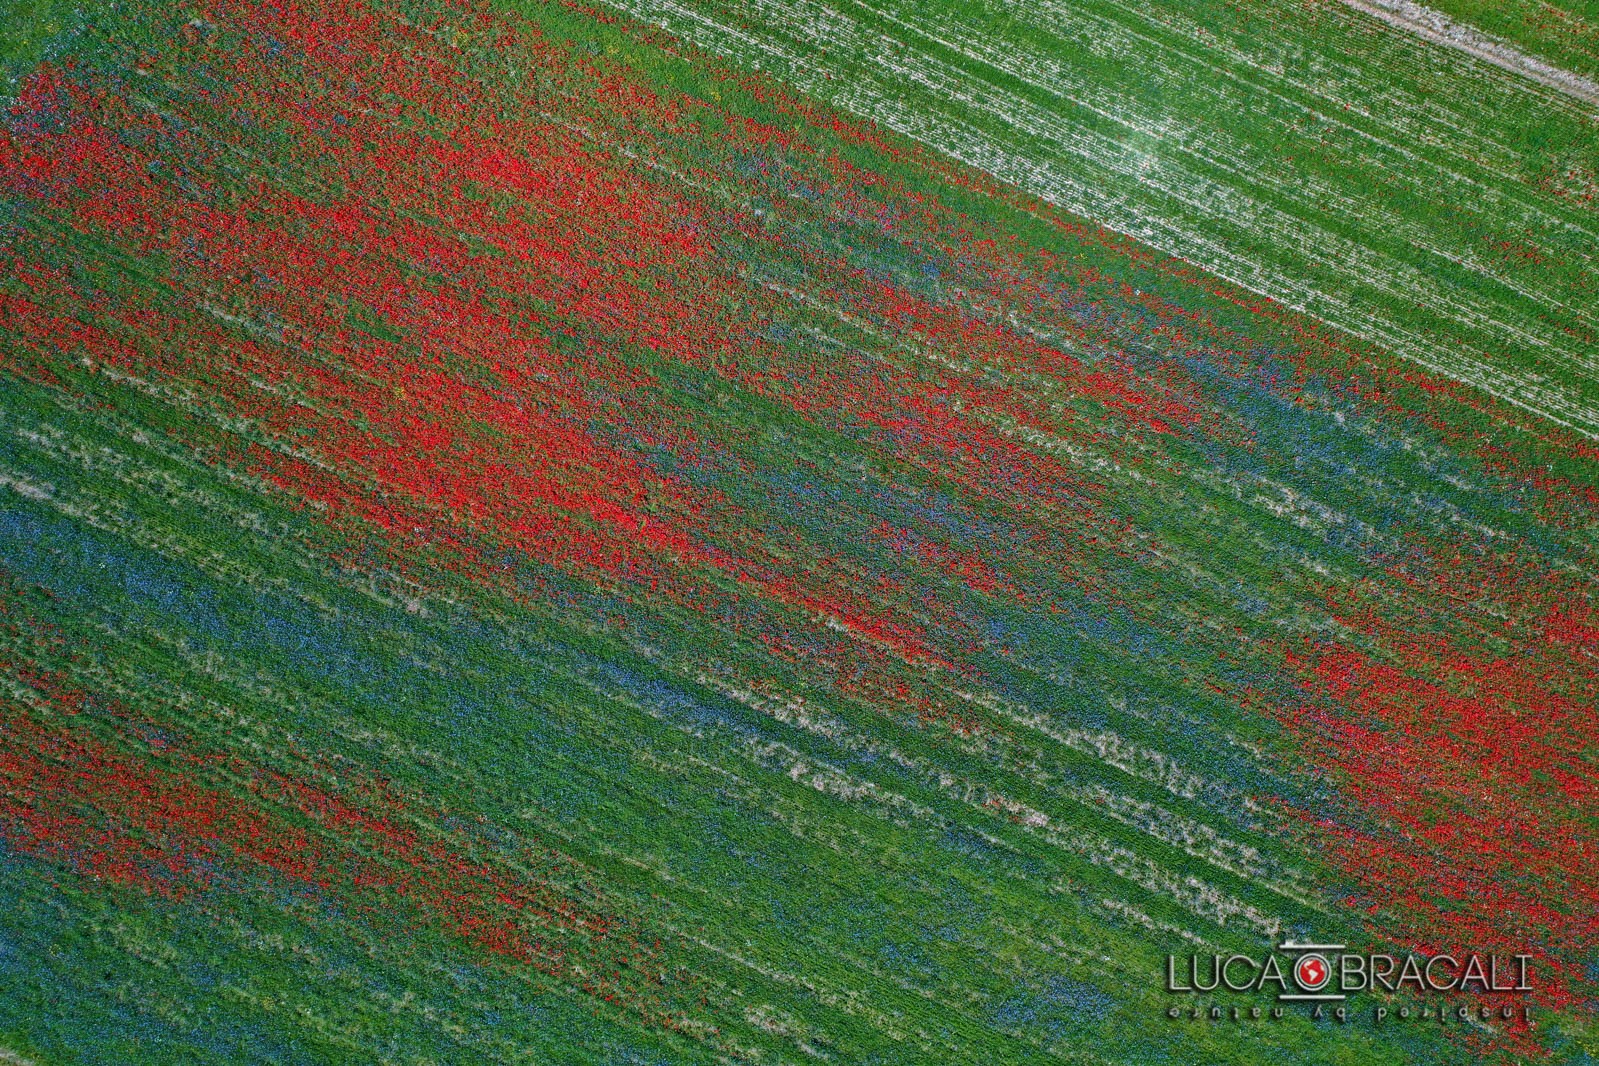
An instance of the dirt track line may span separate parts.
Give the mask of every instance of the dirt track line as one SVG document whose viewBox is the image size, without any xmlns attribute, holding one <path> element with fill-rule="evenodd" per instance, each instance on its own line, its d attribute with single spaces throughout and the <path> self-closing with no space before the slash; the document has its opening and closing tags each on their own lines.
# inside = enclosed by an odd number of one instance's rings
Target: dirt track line
<svg viewBox="0 0 1599 1066">
<path fill-rule="evenodd" d="M 1406 0 L 1341 0 L 1347 5 L 1427 40 L 1463 51 L 1501 68 L 1562 92 L 1599 108 L 1599 83 L 1554 66 L 1428 7 Z"/>
</svg>

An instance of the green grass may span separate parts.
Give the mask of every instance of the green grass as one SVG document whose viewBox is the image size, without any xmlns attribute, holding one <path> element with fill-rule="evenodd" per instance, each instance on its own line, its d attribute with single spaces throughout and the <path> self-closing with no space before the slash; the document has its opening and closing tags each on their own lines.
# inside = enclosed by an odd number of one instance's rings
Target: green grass
<svg viewBox="0 0 1599 1066">
<path fill-rule="evenodd" d="M 1458 20 L 1472 25 L 1558 67 L 1589 78 L 1599 78 L 1599 4 L 1586 0 L 1551 3 L 1546 0 L 1435 0 L 1430 6 Z"/>
</svg>

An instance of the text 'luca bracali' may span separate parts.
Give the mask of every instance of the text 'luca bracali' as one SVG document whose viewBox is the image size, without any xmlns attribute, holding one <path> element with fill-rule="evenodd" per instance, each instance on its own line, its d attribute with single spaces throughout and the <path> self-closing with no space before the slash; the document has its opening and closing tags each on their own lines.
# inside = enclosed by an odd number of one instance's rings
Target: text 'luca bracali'
<svg viewBox="0 0 1599 1066">
<path fill-rule="evenodd" d="M 1397 955 L 1347 952 L 1346 945 L 1286 942 L 1265 956 L 1209 954 L 1167 955 L 1166 990 L 1172 994 L 1241 993 L 1273 996 L 1271 1005 L 1193 1006 L 1173 1005 L 1167 1009 L 1168 1018 L 1252 1019 L 1284 1017 L 1288 1004 L 1303 1004 L 1312 1017 L 1348 1020 L 1350 996 L 1363 992 L 1420 998 L 1419 1004 L 1373 1005 L 1370 1016 L 1376 1021 L 1419 1018 L 1464 1021 L 1495 1018 L 1533 1024 L 1523 993 L 1532 992 L 1530 955 L 1497 956 L 1481 954 Z M 1472 996 L 1474 1006 L 1428 1001 L 1438 996 Z M 1505 998 L 1494 1005 L 1481 1005 L 1482 998 Z"/>
</svg>

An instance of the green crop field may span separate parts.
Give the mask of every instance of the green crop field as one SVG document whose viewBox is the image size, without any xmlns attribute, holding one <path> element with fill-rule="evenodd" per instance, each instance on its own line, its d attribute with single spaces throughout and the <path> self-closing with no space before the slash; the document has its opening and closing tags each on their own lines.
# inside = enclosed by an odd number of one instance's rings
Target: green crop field
<svg viewBox="0 0 1599 1066">
<path fill-rule="evenodd" d="M 1588 5 L 1438 3 L 1424 34 L 1345 2 L 705 2 L 0 0 L 6 110 L 0 165 L 0 1063 L 1275 1064 L 1593 1063 L 1599 1050 L 1599 218 L 1599 15 Z M 1524 984 L 1348 986 L 1347 1000 L 1281 999 L 1268 987 L 1186 991 L 1194 966 L 1302 955 L 1309 941 L 1355 958 L 1488 959 Z"/>
</svg>

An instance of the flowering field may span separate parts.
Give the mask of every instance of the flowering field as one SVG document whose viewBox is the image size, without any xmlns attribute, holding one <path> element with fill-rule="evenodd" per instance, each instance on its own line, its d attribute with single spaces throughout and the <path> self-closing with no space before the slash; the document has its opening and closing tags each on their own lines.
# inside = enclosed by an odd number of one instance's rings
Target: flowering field
<svg viewBox="0 0 1599 1066">
<path fill-rule="evenodd" d="M 16 1 L 1 7 L 7 99 L 0 151 L 0 1063 L 1587 1063 L 1599 1058 L 1599 172 L 1599 19 L 1543 5 L 1448 3 L 1445 34 L 1372 2 L 629 0 L 593 7 L 526 0 Z M 1364 991 L 1342 1018 L 1256 994 L 1170 992 L 1168 958 L 1251 956 L 1295 940 L 1377 954 L 1524 957 L 1532 991 Z"/>
</svg>

